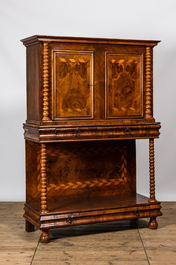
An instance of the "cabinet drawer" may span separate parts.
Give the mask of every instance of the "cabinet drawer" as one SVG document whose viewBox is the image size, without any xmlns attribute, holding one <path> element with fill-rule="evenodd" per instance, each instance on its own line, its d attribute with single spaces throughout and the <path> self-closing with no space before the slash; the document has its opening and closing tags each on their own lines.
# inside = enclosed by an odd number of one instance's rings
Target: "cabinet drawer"
<svg viewBox="0 0 176 265">
<path fill-rule="evenodd" d="M 46 130 L 40 130 L 40 142 L 51 141 L 57 141 L 55 142 L 64 141 L 69 141 L 90 140 L 100 140 L 117 139 L 121 139 L 154 138 L 158 138 L 159 136 L 159 131 L 160 125 L 156 125 L 154 126 L 128 126 L 94 127 L 86 127 L 58 128 L 54 130 L 51 133 L 50 129 Z"/>
<path fill-rule="evenodd" d="M 118 126 L 116 127 L 84 127 L 68 128 L 56 129 L 55 134 L 55 139 L 58 140 L 63 139 L 61 140 L 68 139 L 93 139 L 118 138 L 116 139 L 121 138 L 119 139 L 126 138 L 132 139 L 135 138 L 143 138 L 147 137 L 147 135 L 151 133 L 155 135 L 155 136 L 159 135 L 157 131 L 154 132 L 151 128 L 139 126 L 128 126 L 130 127 L 124 126 Z"/>
<path fill-rule="evenodd" d="M 35 142 L 51 142 L 70 141 L 103 140 L 108 140 L 112 139 L 116 140 L 123 139 L 139 139 L 158 138 L 160 134 L 159 130 L 161 126 L 159 125 L 161 124 L 145 125 L 117 126 L 87 126 L 63 127 L 59 127 L 55 128 L 49 127 L 44 128 L 41 126 L 36 127 L 25 124 L 24 127 L 25 131 L 24 135 L 26 140 L 29 140 Z"/>
</svg>

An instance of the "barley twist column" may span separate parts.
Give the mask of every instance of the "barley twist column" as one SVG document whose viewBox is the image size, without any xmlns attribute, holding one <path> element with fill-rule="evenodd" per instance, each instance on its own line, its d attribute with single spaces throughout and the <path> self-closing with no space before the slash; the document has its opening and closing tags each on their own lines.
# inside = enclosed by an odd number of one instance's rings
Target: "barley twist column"
<svg viewBox="0 0 176 265">
<path fill-rule="evenodd" d="M 150 177 L 150 196 L 149 203 L 153 203 L 157 202 L 155 198 L 155 167 L 154 162 L 155 164 L 154 157 L 154 139 L 149 139 L 149 161 Z M 158 226 L 158 224 L 156 220 L 156 216 L 151 215 L 149 223 L 149 228 L 152 229 L 156 229 Z"/>
<path fill-rule="evenodd" d="M 149 139 L 149 162 L 150 178 L 150 197 L 149 202 L 154 202 L 156 201 L 155 196 L 155 169 L 154 152 L 154 139 Z"/>
<path fill-rule="evenodd" d="M 47 186 L 46 169 L 46 146 L 45 144 L 41 144 L 41 151 L 40 168 L 40 172 L 41 178 L 40 176 L 41 193 L 41 213 L 46 213 L 47 211 Z"/>
<path fill-rule="evenodd" d="M 46 144 L 41 144 L 41 150 L 40 167 L 40 176 L 41 194 L 41 214 L 44 214 L 48 212 L 47 209 L 47 185 L 46 168 Z M 50 242 L 50 238 L 47 227 L 46 229 L 42 229 L 42 232 L 40 238 L 40 242 L 45 243 L 46 243 Z"/>
<path fill-rule="evenodd" d="M 43 119 L 41 120 L 46 121 L 50 120 L 49 115 L 49 62 L 48 47 L 48 43 L 44 43 L 43 46 Z"/>
<path fill-rule="evenodd" d="M 146 47 L 146 103 L 145 118 L 148 119 L 153 120 L 152 111 L 152 96 L 153 98 L 152 91 L 152 75 L 151 62 L 152 60 L 151 49 L 150 47 Z"/>
</svg>

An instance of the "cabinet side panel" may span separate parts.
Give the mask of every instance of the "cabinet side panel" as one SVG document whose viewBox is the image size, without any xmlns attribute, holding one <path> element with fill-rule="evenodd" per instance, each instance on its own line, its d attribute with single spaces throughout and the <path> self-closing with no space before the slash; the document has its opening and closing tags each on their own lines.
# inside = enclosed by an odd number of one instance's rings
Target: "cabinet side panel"
<svg viewBox="0 0 176 265">
<path fill-rule="evenodd" d="M 55 200 L 77 198 L 83 198 L 97 196 L 104 196 L 120 194 L 128 194 L 136 192 L 136 173 L 135 150 L 135 142 L 132 140 L 128 141 L 114 141 L 94 142 L 60 143 L 54 145 L 50 144 L 47 145 L 47 196 L 49 201 Z"/>
<path fill-rule="evenodd" d="M 40 146 L 39 144 L 28 141 L 26 141 L 26 203 L 31 203 L 40 201 Z"/>
<path fill-rule="evenodd" d="M 33 44 L 35 45 L 28 46 L 27 49 L 27 120 L 37 121 L 41 120 L 41 76 L 40 71 L 41 67 L 40 54 L 40 44 Z"/>
</svg>

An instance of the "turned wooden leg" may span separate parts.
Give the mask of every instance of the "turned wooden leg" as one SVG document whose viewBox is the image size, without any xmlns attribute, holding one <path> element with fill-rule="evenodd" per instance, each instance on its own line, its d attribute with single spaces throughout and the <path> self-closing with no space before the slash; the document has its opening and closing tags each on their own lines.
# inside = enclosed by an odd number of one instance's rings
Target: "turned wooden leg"
<svg viewBox="0 0 176 265">
<path fill-rule="evenodd" d="M 25 220 L 25 231 L 28 232 L 34 232 L 35 230 L 35 226 L 32 224 L 27 220 Z"/>
<path fill-rule="evenodd" d="M 154 152 L 154 139 L 149 139 L 149 161 L 150 177 L 150 196 L 149 203 L 154 203 L 158 200 L 155 199 L 155 169 Z M 151 217 L 148 225 L 150 229 L 157 229 L 158 225 L 157 220 L 156 222 L 156 217 Z"/>
<path fill-rule="evenodd" d="M 43 243 L 49 243 L 50 241 L 50 237 L 48 231 L 48 229 L 44 230 L 42 230 L 42 233 L 40 237 L 40 242 Z"/>
<path fill-rule="evenodd" d="M 45 213 L 49 212 L 47 210 L 47 185 L 46 168 L 46 158 L 47 160 L 46 153 L 46 144 L 41 144 L 41 151 L 40 168 L 40 177 L 41 193 L 41 213 Z"/>
<path fill-rule="evenodd" d="M 148 225 L 150 229 L 157 229 L 158 225 L 157 220 L 156 222 L 156 217 L 152 217 L 151 216 L 150 221 Z"/>
<path fill-rule="evenodd" d="M 149 161 L 150 177 L 150 197 L 149 202 L 156 202 L 155 195 L 155 169 L 154 152 L 154 139 L 149 139 Z"/>
</svg>

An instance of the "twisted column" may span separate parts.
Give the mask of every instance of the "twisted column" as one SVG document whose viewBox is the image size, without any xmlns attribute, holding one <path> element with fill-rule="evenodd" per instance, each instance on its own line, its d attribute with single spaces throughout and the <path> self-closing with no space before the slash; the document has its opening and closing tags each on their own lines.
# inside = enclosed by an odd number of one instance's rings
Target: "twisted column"
<svg viewBox="0 0 176 265">
<path fill-rule="evenodd" d="M 148 119 L 153 119 L 152 114 L 152 79 L 151 62 L 152 58 L 151 57 L 151 49 L 150 47 L 146 47 L 146 103 L 145 118 Z"/>
<path fill-rule="evenodd" d="M 41 120 L 46 121 L 50 120 L 49 115 L 49 64 L 48 47 L 48 43 L 44 43 L 43 46 L 43 119 Z"/>
<path fill-rule="evenodd" d="M 46 167 L 46 144 L 41 144 L 41 150 L 40 167 L 40 177 L 41 193 L 41 213 L 46 213 L 47 211 L 47 190 Z"/>
<path fill-rule="evenodd" d="M 149 202 L 156 202 L 155 195 L 155 169 L 154 152 L 154 139 L 149 139 L 149 162 L 150 178 L 150 197 Z"/>
</svg>

